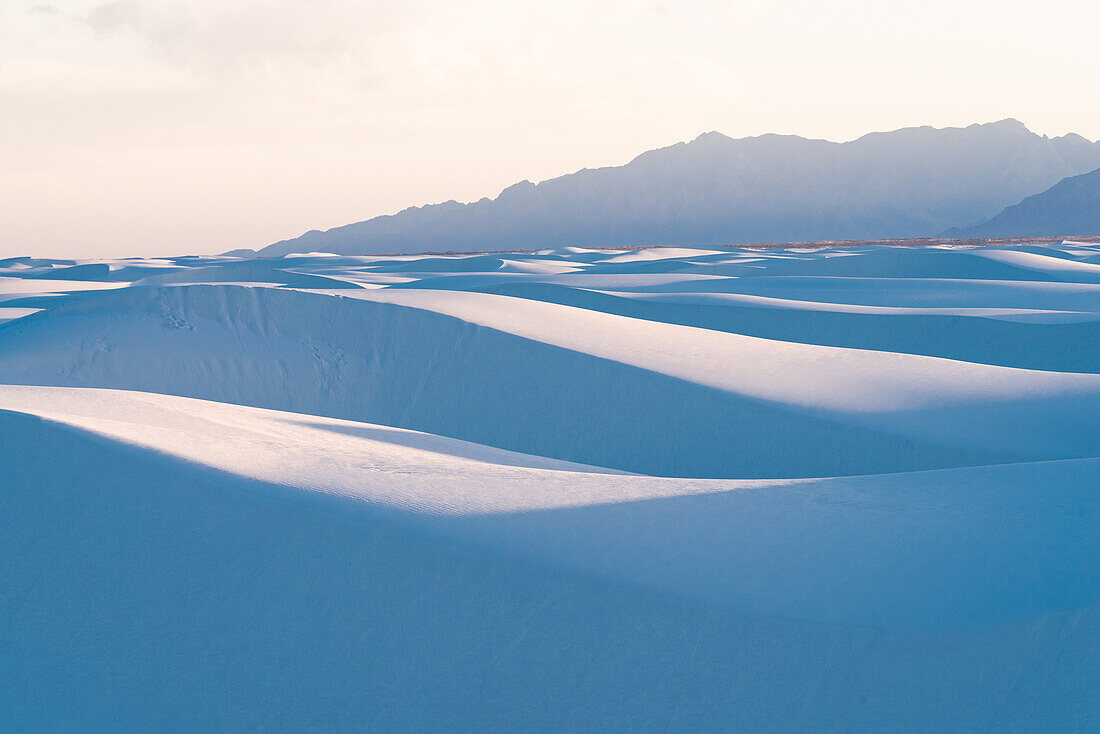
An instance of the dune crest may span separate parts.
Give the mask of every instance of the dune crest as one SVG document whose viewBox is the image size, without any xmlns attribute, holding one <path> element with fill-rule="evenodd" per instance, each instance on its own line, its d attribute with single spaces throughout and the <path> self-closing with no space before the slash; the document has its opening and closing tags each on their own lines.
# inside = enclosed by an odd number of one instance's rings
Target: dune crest
<svg viewBox="0 0 1100 734">
<path fill-rule="evenodd" d="M 17 259 L 0 265 L 0 582 L 0 728 L 7 730 L 350 730 L 789 731 L 1090 730 L 1098 722 L 1100 601 L 1100 246 L 1065 241 L 1044 247 L 927 248 L 553 250 L 464 256 L 201 258 L 87 262 Z"/>
</svg>

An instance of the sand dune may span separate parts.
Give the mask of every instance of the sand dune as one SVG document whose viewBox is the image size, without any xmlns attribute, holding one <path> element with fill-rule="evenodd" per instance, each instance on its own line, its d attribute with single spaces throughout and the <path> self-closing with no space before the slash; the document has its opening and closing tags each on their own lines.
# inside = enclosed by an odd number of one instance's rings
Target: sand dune
<svg viewBox="0 0 1100 734">
<path fill-rule="evenodd" d="M 4 532 L 0 533 L 0 728 L 15 730 L 195 730 L 946 731 L 1088 731 L 1100 724 L 1095 688 L 1100 682 L 1100 364 L 1096 344 L 1100 310 L 1095 247 L 1068 243 L 1044 248 L 795 251 L 583 249 L 477 256 L 224 258 L 81 262 L 20 259 L 0 265 L 0 500 Z"/>
</svg>

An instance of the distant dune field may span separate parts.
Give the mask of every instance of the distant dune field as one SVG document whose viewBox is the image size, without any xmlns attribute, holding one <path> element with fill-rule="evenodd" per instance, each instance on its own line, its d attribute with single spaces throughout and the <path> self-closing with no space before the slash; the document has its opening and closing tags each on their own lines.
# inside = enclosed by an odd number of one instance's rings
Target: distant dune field
<svg viewBox="0 0 1100 734">
<path fill-rule="evenodd" d="M 274 258 L 202 257 L 84 261 L 14 258 L 0 262 L 0 724 L 4 731 L 898 731 L 1091 731 L 1100 728 L 1100 259 L 1100 236 L 1071 241 L 820 242 L 781 247 L 567 248 L 494 253 L 370 256 L 311 253 Z"/>
</svg>

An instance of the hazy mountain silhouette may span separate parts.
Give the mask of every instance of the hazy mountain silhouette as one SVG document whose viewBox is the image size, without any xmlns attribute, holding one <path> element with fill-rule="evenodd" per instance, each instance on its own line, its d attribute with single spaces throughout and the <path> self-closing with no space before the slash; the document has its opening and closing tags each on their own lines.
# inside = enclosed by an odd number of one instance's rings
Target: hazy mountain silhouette
<svg viewBox="0 0 1100 734">
<path fill-rule="evenodd" d="M 968 237 L 1033 236 L 1054 235 L 1064 236 L 1100 234 L 1100 169 L 1088 173 L 1066 178 L 1044 192 L 1026 198 L 1019 203 L 1007 208 L 991 219 L 981 224 L 963 229 L 950 230 L 944 234 Z"/>
<path fill-rule="evenodd" d="M 1100 167 L 1100 145 L 1076 135 L 1050 138 L 1033 133 L 1017 120 L 1009 120 L 960 128 L 919 127 L 869 135 L 844 143 L 773 134 L 735 140 L 713 131 L 691 141 L 643 153 L 624 166 L 588 169 L 536 184 L 524 181 L 507 188 L 496 198 L 463 204 L 454 201 L 420 207 L 325 231 L 313 231 L 262 249 L 264 255 L 319 251 L 349 254 L 526 249 L 581 245 L 650 244 L 684 245 L 926 236 L 989 218 L 1008 205 L 1047 188 L 1061 179 Z"/>
</svg>

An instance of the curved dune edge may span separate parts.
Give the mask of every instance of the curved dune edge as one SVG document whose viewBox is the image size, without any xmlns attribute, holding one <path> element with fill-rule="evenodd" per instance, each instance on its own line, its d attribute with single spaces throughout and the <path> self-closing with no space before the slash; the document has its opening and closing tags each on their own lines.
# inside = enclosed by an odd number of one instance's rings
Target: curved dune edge
<svg viewBox="0 0 1100 734">
<path fill-rule="evenodd" d="M 866 474 L 1100 455 L 1100 375 L 1014 369 L 918 356 L 792 343 L 619 316 L 561 305 L 488 294 L 398 289 L 352 291 L 354 297 L 230 285 L 132 289 L 66 304 L 11 324 L 0 340 L 0 380 L 16 384 L 50 384 L 143 390 L 398 426 L 572 462 L 665 476 L 765 478 Z"/>
<path fill-rule="evenodd" d="M 68 429 L 52 440 L 62 460 L 73 430 L 179 465 L 213 470 L 272 488 L 267 495 L 352 503 L 335 505 L 460 541 L 564 569 L 744 612 L 817 621 L 890 627 L 986 622 L 1097 602 L 1100 589 L 1085 560 L 1100 553 L 1100 541 L 1073 528 L 1079 517 L 1100 519 L 1100 458 L 873 476 L 791 481 L 745 481 L 672 479 L 616 474 L 398 429 L 167 396 L 111 390 L 0 387 L 0 410 L 47 421 L 39 430 Z M 981 527 L 970 526 L 974 516 L 984 519 Z"/>
<path fill-rule="evenodd" d="M 19 259 L 0 262 L 0 415 L 0 731 L 1093 731 L 1100 725 L 1100 519 L 1099 290 L 1096 245 L 1061 243 L 1049 247 L 786 250 L 595 250 L 404 257 L 183 258 L 90 262 Z"/>
<path fill-rule="evenodd" d="M 695 731 L 729 727 L 761 730 L 815 728 L 934 731 L 947 727 L 1063 730 L 1094 719 L 1100 589 L 1082 561 L 1096 556 L 1098 507 L 1095 462 L 1061 462 L 800 483 L 547 510 L 441 515 L 421 507 L 396 511 L 300 488 L 301 478 L 276 483 L 243 476 L 262 467 L 271 480 L 286 467 L 270 463 L 316 427 L 286 425 L 298 417 L 164 396 L 56 389 L 2 388 L 0 402 L 24 411 L 0 413 L 5 462 L 4 515 L 11 532 L 0 535 L 1 617 L 0 721 L 12 729 L 256 728 L 291 731 L 304 726 L 506 730 L 531 728 Z M 187 424 L 201 419 L 236 437 L 236 475 L 177 457 L 196 448 Z M 586 473 L 477 464 L 484 475 L 455 475 L 447 454 L 432 454 L 453 479 L 435 492 L 447 497 L 458 483 L 487 492 L 485 477 L 499 474 L 498 497 L 516 472 L 582 479 Z M 99 425 L 99 438 L 53 411 L 111 399 L 114 415 Z M 103 437 L 124 424 L 142 438 L 127 445 Z M 725 600 L 680 593 L 708 587 L 730 595 Z M 390 479 L 383 489 L 398 494 L 410 486 Z"/>
</svg>

